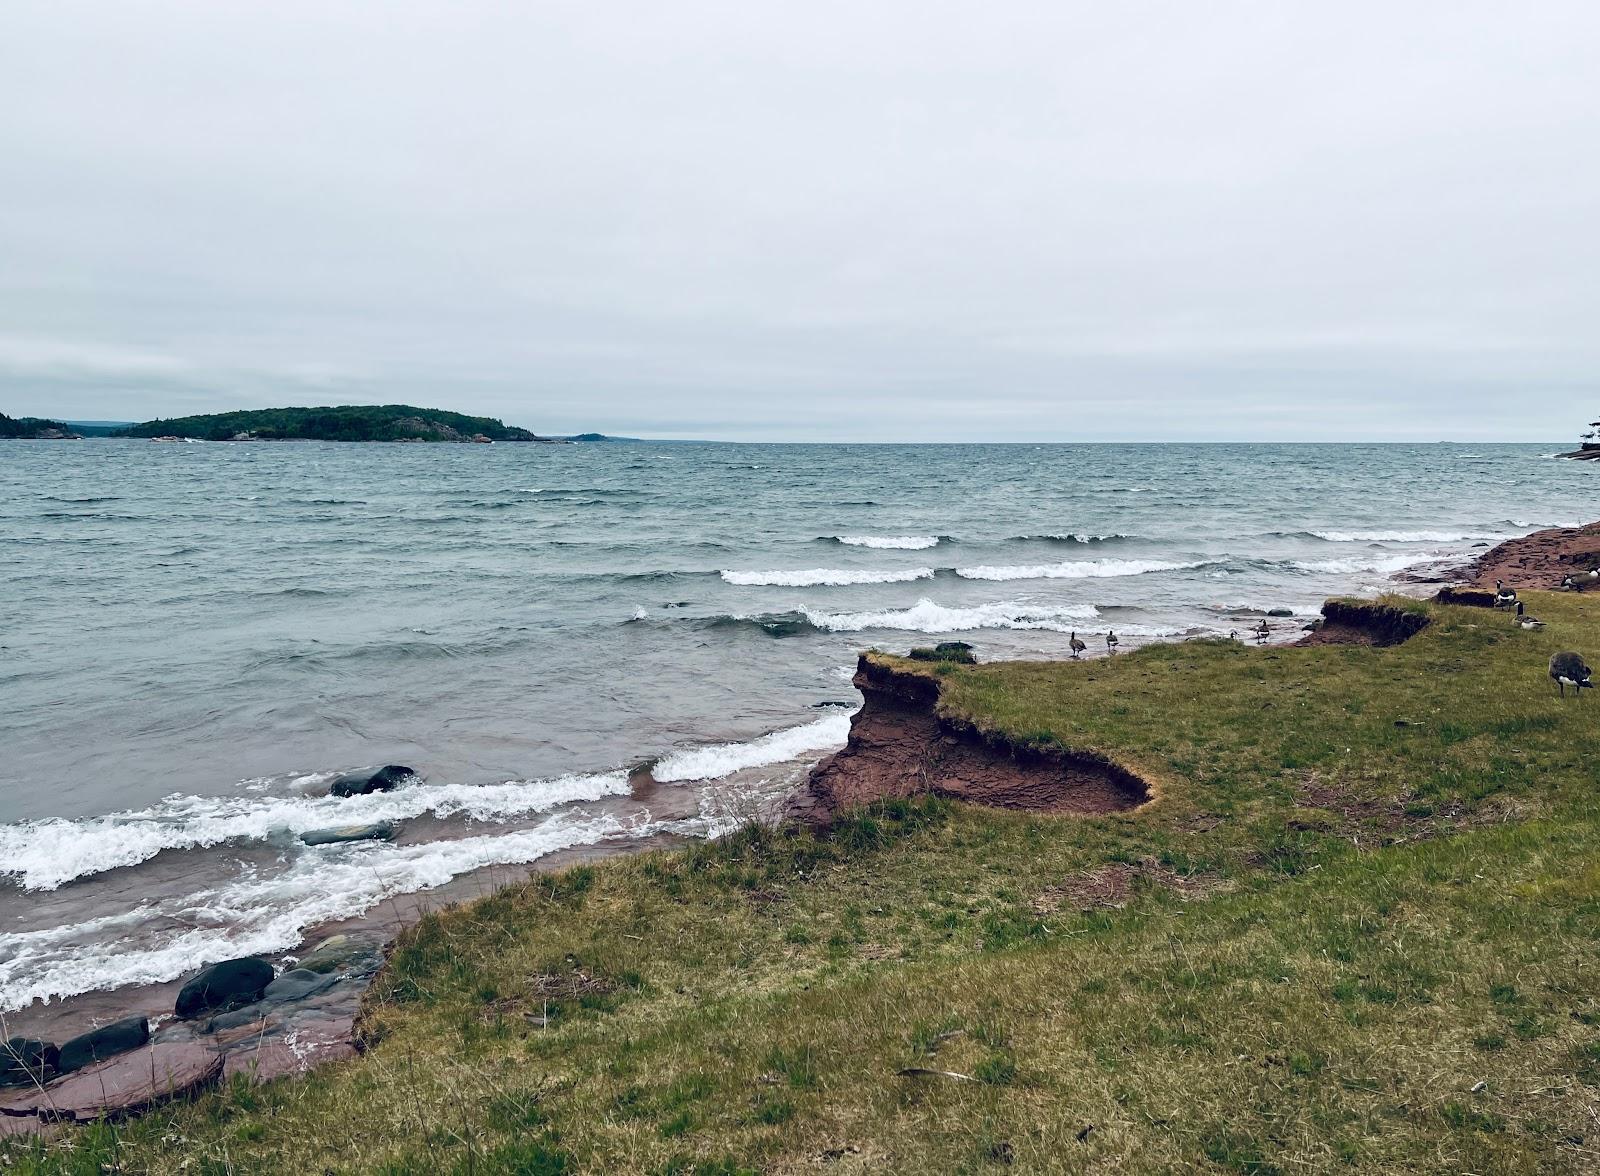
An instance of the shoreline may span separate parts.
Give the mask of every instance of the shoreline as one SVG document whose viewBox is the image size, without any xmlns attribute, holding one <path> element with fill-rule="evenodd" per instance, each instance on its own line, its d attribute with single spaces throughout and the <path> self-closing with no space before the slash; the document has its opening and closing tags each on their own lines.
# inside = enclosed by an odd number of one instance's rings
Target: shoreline
<svg viewBox="0 0 1600 1176">
<path fill-rule="evenodd" d="M 353 1055 L 358 1049 L 356 1029 L 367 991 L 383 963 L 345 976 L 323 996 L 273 1014 L 271 1023 L 254 1023 L 251 1031 L 217 1042 L 228 1073 L 254 1073 L 256 1080 L 309 1072 L 312 1067 Z M 335 934 L 358 937 L 374 957 L 386 957 L 397 937 L 426 914 L 481 898 L 522 879 L 628 854 L 683 846 L 694 839 L 659 833 L 645 839 L 604 842 L 561 850 L 521 866 L 490 866 L 458 876 L 436 888 L 391 898 L 361 916 L 309 928 L 302 947 L 266 957 L 278 964 L 289 965 L 310 945 Z M 197 1034 L 170 1020 L 171 1001 L 182 980 L 162 984 L 87 993 L 0 1017 L 6 1037 L 22 1032 L 54 1041 L 98 1023 L 138 1014 L 165 1016 L 154 1024 L 156 1041 L 196 1040 Z M 1487 550 L 1452 579 L 1480 585 L 1515 568 L 1514 587 L 1543 587 L 1565 569 L 1600 566 L 1600 522 L 1574 528 L 1550 528 L 1504 542 Z M 804 783 L 789 793 L 784 805 L 791 808 L 841 753 L 836 753 L 812 767 Z M 37 1129 L 45 1124 L 9 1108 L 0 1127 L 9 1131 Z M 645 771 L 636 782 L 646 790 L 656 786 Z M 300 1036 L 299 1047 L 282 1048 L 281 1042 Z M 1158 638 L 1141 644 L 1182 643 Z M 17 1092 L 10 1090 L 6 1101 L 17 1104 Z M 1301 629 L 1298 616 L 1289 625 Z"/>
</svg>

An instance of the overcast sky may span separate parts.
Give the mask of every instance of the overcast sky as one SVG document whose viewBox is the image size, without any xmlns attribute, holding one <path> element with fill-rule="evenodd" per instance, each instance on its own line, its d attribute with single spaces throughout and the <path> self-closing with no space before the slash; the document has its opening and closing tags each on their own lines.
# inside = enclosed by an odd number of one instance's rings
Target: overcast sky
<svg viewBox="0 0 1600 1176">
<path fill-rule="evenodd" d="M 0 6 L 0 412 L 118 420 L 280 404 L 408 402 L 499 416 L 534 429 L 761 440 L 1454 439 L 1571 440 L 1600 404 L 1600 3 L 1375 3 L 751 2 L 204 0 L 5 0 Z"/>
</svg>

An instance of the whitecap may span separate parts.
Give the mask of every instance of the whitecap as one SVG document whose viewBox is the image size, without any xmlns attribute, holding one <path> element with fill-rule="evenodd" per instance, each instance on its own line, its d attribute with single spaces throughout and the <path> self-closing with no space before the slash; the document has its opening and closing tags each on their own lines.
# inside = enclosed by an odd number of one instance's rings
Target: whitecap
<svg viewBox="0 0 1600 1176">
<path fill-rule="evenodd" d="M 930 578 L 936 573 L 930 568 L 892 569 L 881 570 L 865 569 L 818 569 L 783 571 L 721 571 L 720 576 L 728 584 L 744 586 L 782 586 L 786 587 L 833 586 L 898 583 Z"/>
<path fill-rule="evenodd" d="M 1069 561 L 1045 565 L 980 566 L 956 569 L 956 574 L 962 578 L 995 581 L 1030 579 L 1061 579 L 1110 578 L 1203 567 L 1201 562 L 1178 562 L 1154 560 L 1134 560 L 1102 559 L 1089 561 Z"/>
<path fill-rule="evenodd" d="M 629 826 L 611 816 L 579 820 L 552 819 L 531 830 L 412 845 L 371 842 L 338 848 L 342 853 L 306 853 L 281 872 L 264 875 L 248 872 L 235 881 L 135 911 L 41 932 L 0 934 L 0 1012 L 85 992 L 169 981 L 216 960 L 283 951 L 297 944 L 311 927 L 361 914 L 390 897 L 432 889 L 463 873 L 489 866 L 529 863 L 558 850 L 625 836 L 645 836 L 654 830 L 643 821 Z M 116 921 L 126 925 L 128 934 L 100 937 Z"/>
<path fill-rule="evenodd" d="M 842 544 L 878 549 L 911 550 L 920 550 L 935 547 L 940 543 L 940 536 L 893 536 L 889 537 L 869 536 L 836 536 L 836 541 Z"/>
<path fill-rule="evenodd" d="M 1030 605 L 1008 602 L 999 602 L 967 607 L 945 607 L 924 598 L 908 609 L 831 613 L 804 607 L 800 610 L 809 622 L 818 628 L 839 632 L 883 629 L 935 633 L 960 632 L 986 628 L 1066 631 L 1072 621 L 1090 619 L 1099 615 L 1093 605 Z"/>
<path fill-rule="evenodd" d="M 234 841 L 261 841 L 278 832 L 293 835 L 319 828 L 409 819 L 428 813 L 438 817 L 460 816 L 485 821 L 545 812 L 560 805 L 627 793 L 627 775 L 619 772 L 601 775 L 576 775 L 537 781 L 512 781 L 497 785 L 416 785 L 360 796 L 233 797 L 169 796 L 151 808 L 75 820 L 53 818 L 0 826 L 0 874 L 15 877 L 25 889 L 50 891 L 69 881 L 145 861 L 164 851 L 204 848 Z"/>
<path fill-rule="evenodd" d="M 668 754 L 652 768 L 652 777 L 661 782 L 716 780 L 742 770 L 785 762 L 841 747 L 848 737 L 852 712 L 830 714 L 805 725 L 774 732 L 749 741 L 685 749 Z"/>
<path fill-rule="evenodd" d="M 1309 534 L 1331 542 L 1394 542 L 1413 543 L 1432 542 L 1439 543 L 1498 538 L 1499 534 L 1491 532 L 1469 532 L 1432 530 L 1324 531 L 1312 530 Z"/>
</svg>

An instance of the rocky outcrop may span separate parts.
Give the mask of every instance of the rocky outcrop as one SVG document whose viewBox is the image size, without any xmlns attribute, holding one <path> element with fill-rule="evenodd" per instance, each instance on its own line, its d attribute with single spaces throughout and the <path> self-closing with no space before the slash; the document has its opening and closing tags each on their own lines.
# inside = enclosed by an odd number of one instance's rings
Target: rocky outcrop
<svg viewBox="0 0 1600 1176">
<path fill-rule="evenodd" d="M 143 1016 L 133 1016 L 99 1027 L 69 1040 L 62 1045 L 57 1069 L 64 1075 L 85 1067 L 142 1047 L 150 1041 L 149 1021 Z"/>
<path fill-rule="evenodd" d="M 1316 630 L 1297 643 L 1304 646 L 1329 645 L 1356 645 L 1386 647 L 1403 643 L 1427 627 L 1430 621 L 1425 614 L 1375 602 L 1335 600 L 1327 600 L 1322 608 L 1323 622 Z"/>
<path fill-rule="evenodd" d="M 343 798 L 358 795 L 390 791 L 416 775 L 411 768 L 399 765 L 387 765 L 372 772 L 349 773 L 336 778 L 330 787 L 330 793 L 334 796 Z"/>
<path fill-rule="evenodd" d="M 1152 799 L 1153 789 L 1138 774 L 1098 754 L 1022 746 L 997 733 L 980 731 L 969 722 L 939 713 L 939 677 L 898 666 L 873 655 L 862 655 L 854 681 L 866 701 L 853 720 L 847 747 L 818 765 L 801 791 L 790 801 L 785 815 L 821 828 L 846 810 L 878 801 L 929 794 L 995 807 L 1049 812 L 1102 813 L 1133 809 Z"/>
<path fill-rule="evenodd" d="M 185 984 L 177 997 L 175 1011 L 178 1017 L 187 1020 L 253 1003 L 260 998 L 274 978 L 274 969 L 266 961 L 251 957 L 217 963 L 205 968 Z"/>
<path fill-rule="evenodd" d="M 1497 579 L 1516 589 L 1555 589 L 1561 587 L 1563 577 L 1600 567 L 1600 521 L 1573 528 L 1551 528 L 1506 541 L 1489 550 L 1468 569 L 1467 578 L 1478 587 L 1492 589 Z"/>
<path fill-rule="evenodd" d="M 0 1103 L 0 1113 L 16 1118 L 31 1118 L 40 1123 L 59 1121 L 81 1122 L 132 1115 L 173 1099 L 184 1097 L 215 1082 L 223 1072 L 223 1054 L 199 1042 L 172 1042 L 155 1044 L 81 1070 L 73 1074 Z"/>
</svg>

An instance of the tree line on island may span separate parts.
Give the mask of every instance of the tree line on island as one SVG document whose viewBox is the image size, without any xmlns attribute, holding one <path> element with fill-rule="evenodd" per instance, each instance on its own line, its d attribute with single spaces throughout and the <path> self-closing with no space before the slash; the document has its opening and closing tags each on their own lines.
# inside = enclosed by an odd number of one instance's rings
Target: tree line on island
<svg viewBox="0 0 1600 1176">
<path fill-rule="evenodd" d="M 498 419 L 406 405 L 297 407 L 251 410 L 158 419 L 135 424 L 117 425 L 73 423 L 34 417 L 12 418 L 0 412 L 0 439 L 80 439 L 85 435 L 174 440 L 241 441 L 435 442 L 479 443 L 500 442 L 560 443 L 570 439 L 542 436 Z"/>
</svg>

